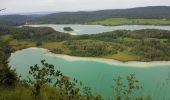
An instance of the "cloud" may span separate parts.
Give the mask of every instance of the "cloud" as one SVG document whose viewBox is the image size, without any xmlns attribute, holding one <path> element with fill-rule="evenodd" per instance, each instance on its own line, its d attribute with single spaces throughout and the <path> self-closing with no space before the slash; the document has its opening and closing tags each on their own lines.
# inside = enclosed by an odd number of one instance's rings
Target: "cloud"
<svg viewBox="0 0 170 100">
<path fill-rule="evenodd" d="M 90 10 L 107 9 L 113 9 L 128 8 L 144 6 L 154 6 L 163 5 L 170 6 L 170 0 L 0 0 L 0 7 L 5 8 L 7 8 L 6 13 L 8 12 L 9 13 L 26 12 L 30 12 L 45 11 L 73 11 L 86 10 Z"/>
</svg>

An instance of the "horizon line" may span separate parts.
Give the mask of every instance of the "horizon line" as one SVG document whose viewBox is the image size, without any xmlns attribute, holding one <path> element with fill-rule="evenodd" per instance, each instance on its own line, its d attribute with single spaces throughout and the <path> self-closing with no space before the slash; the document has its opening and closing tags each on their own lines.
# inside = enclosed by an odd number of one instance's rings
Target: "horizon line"
<svg viewBox="0 0 170 100">
<path fill-rule="evenodd" d="M 74 12 L 93 12 L 97 11 L 112 10 L 121 10 L 132 9 L 139 8 L 154 7 L 170 7 L 170 6 L 164 5 L 160 5 L 158 6 L 145 6 L 135 7 L 121 8 L 117 8 L 113 9 L 115 8 L 111 9 L 112 8 L 107 9 L 103 9 L 89 10 L 80 10 L 66 11 L 46 11 L 44 10 L 42 11 L 28 12 L 27 11 L 23 12 L 9 13 L 1 13 L 4 12 L 6 11 L 2 11 L 0 14 L 0 16 L 3 15 L 46 15 L 54 13 L 62 13 L 67 12 L 65 13 Z M 37 13 L 39 14 L 36 14 Z"/>
</svg>

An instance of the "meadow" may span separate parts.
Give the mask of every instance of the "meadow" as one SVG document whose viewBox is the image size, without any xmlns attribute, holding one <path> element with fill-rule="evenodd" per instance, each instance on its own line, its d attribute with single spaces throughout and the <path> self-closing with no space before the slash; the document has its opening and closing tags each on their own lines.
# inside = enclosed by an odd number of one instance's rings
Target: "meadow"
<svg viewBox="0 0 170 100">
<path fill-rule="evenodd" d="M 110 26 L 125 25 L 170 25 L 170 20 L 168 19 L 139 19 L 125 18 L 110 18 L 102 20 L 101 20 L 89 23 L 92 24 L 96 24 L 99 25 L 97 24 L 102 25 Z"/>
</svg>

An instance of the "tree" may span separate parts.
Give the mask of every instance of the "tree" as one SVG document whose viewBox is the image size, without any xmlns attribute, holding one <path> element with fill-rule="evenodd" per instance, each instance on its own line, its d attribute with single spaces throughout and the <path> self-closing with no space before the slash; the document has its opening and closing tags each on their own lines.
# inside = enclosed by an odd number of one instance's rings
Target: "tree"
<svg viewBox="0 0 170 100">
<path fill-rule="evenodd" d="M 39 95 L 40 96 L 41 89 L 43 86 L 44 85 L 52 83 L 52 79 L 54 75 L 55 77 L 56 72 L 55 74 L 54 66 L 50 64 L 44 62 L 46 61 L 44 60 L 41 61 L 42 67 L 39 67 L 36 63 L 35 65 L 30 67 L 30 69 L 29 73 L 32 77 L 30 78 L 29 76 L 29 81 L 27 82 L 31 83 L 29 84 L 34 86 L 33 92 L 32 90 L 32 94 L 36 99 Z"/>
<path fill-rule="evenodd" d="M 40 66 L 36 64 L 34 66 L 30 66 L 29 76 L 30 75 L 32 76 L 27 78 L 29 78 L 28 83 L 29 85 L 34 87 L 32 91 L 32 94 L 35 99 L 41 99 L 41 91 L 44 86 L 53 86 L 53 87 L 58 89 L 60 93 L 60 97 L 56 98 L 58 99 L 61 98 L 61 100 L 95 100 L 102 100 L 100 96 L 96 96 L 96 97 L 92 95 L 91 89 L 89 87 L 85 87 L 81 88 L 83 89 L 80 93 L 80 88 L 81 87 L 77 88 L 77 83 L 80 86 L 84 85 L 81 83 L 83 82 L 77 82 L 79 81 L 75 79 L 72 81 L 70 81 L 69 77 L 63 75 L 60 70 L 55 70 L 53 65 L 51 64 L 46 63 L 45 60 L 42 60 L 41 63 L 42 66 Z"/>
<path fill-rule="evenodd" d="M 43 42 L 42 44 L 42 41 L 38 41 L 37 43 L 36 41 L 36 46 L 42 46 Z"/>
<path fill-rule="evenodd" d="M 16 85 L 17 79 L 18 81 L 17 74 L 16 75 L 15 70 L 11 70 L 9 66 L 8 65 L 8 58 L 10 55 L 12 51 L 12 49 L 8 44 L 8 42 L 6 42 L 0 41 L 0 46 L 1 44 L 0 49 L 0 86 L 7 87 L 12 87 Z"/>
<path fill-rule="evenodd" d="M 114 83 L 116 84 L 113 85 L 114 89 L 114 100 L 151 100 L 151 97 L 147 96 L 148 97 L 140 96 L 136 96 L 132 95 L 134 94 L 143 88 L 142 87 L 142 86 L 139 85 L 139 81 L 136 79 L 135 74 L 131 74 L 126 77 L 127 83 L 127 85 L 123 83 L 125 81 L 121 79 L 123 79 L 123 78 L 119 76 L 118 78 L 114 79 Z"/>
</svg>

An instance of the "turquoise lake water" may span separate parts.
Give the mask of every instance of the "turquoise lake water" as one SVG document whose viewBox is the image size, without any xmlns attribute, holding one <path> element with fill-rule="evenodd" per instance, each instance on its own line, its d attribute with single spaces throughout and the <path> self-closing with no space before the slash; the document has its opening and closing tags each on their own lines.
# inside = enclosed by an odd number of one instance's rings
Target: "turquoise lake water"
<svg viewBox="0 0 170 100">
<path fill-rule="evenodd" d="M 106 98 L 109 97 L 113 98 L 113 87 L 112 89 L 113 83 L 113 78 L 120 76 L 124 77 L 132 73 L 135 73 L 137 78 L 140 82 L 144 89 L 141 93 L 142 95 L 146 95 L 146 94 L 151 96 L 153 100 L 163 100 L 170 100 L 170 94 L 169 96 L 170 90 L 170 65 L 163 65 L 165 64 L 149 67 L 138 67 L 138 64 L 136 64 L 136 67 L 131 67 L 120 65 L 109 64 L 101 62 L 93 61 L 78 61 L 80 60 L 74 61 L 70 61 L 63 58 L 59 56 L 51 56 L 46 53 L 40 49 L 26 49 L 17 52 L 13 54 L 12 55 L 9 60 L 10 60 L 9 65 L 10 63 L 11 67 L 16 69 L 17 73 L 21 74 L 24 78 L 26 78 L 28 74 L 29 67 L 32 65 L 36 64 L 40 64 L 41 60 L 45 59 L 48 63 L 53 64 L 57 67 L 54 68 L 61 70 L 64 74 L 65 75 L 72 77 L 70 78 L 75 78 L 81 81 L 86 85 L 92 88 L 94 94 L 97 92 Z"/>
<path fill-rule="evenodd" d="M 114 26 L 110 26 L 94 25 L 81 25 L 77 24 L 79 25 L 75 24 L 44 24 L 40 25 L 26 25 L 24 26 L 40 27 L 50 27 L 57 31 L 62 32 L 69 33 L 73 35 L 89 34 L 94 34 L 99 33 L 108 32 L 116 30 L 134 30 L 149 29 L 157 29 L 166 30 L 170 30 L 170 26 L 162 26 L 146 25 L 126 25 Z M 63 30 L 64 27 L 70 27 L 75 31 L 72 31 L 68 32 Z"/>
</svg>

